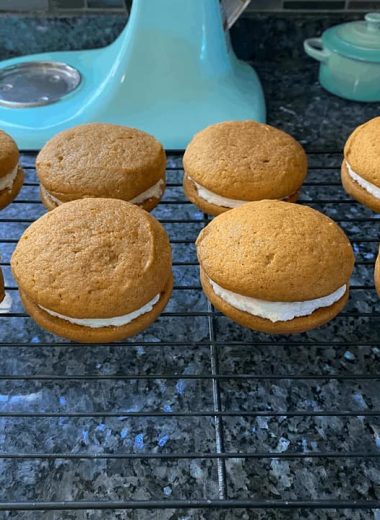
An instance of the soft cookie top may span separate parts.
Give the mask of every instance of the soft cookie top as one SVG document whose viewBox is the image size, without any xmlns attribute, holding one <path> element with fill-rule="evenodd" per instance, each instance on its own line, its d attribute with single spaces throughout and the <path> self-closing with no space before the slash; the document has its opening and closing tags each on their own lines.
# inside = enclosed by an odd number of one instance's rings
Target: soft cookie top
<svg viewBox="0 0 380 520">
<path fill-rule="evenodd" d="M 350 136 L 347 141 L 344 148 L 344 157 L 352 169 L 364 179 L 380 188 L 380 117 L 377 117 L 356 128 Z"/>
<path fill-rule="evenodd" d="M 6 176 L 16 168 L 18 164 L 19 160 L 19 152 L 16 144 L 14 140 L 6 133 L 0 130 L 0 178 Z"/>
<path fill-rule="evenodd" d="M 77 198 L 86 197 L 107 197 L 131 200 L 154 185 L 164 177 L 166 162 L 166 155 L 160 143 L 152 136 L 142 131 L 122 126 L 102 123 L 91 123 L 66 130 L 58 134 L 48 141 L 37 156 L 36 165 L 37 172 L 41 183 L 48 192 L 59 197 L 64 202 Z"/>
<path fill-rule="evenodd" d="M 348 283 L 354 264 L 354 255 L 349 241 L 343 231 L 330 219 L 312 208 L 279 201 L 264 200 L 250 203 L 222 214 L 215 218 L 201 233 L 197 241 L 197 254 L 202 268 L 209 278 L 224 288 L 242 295 L 270 301 L 282 301 L 286 302 L 311 300 L 326 296 Z"/>
<path fill-rule="evenodd" d="M 22 291 L 36 304 L 52 311 L 74 318 L 107 318 L 124 315 L 139 309 L 163 290 L 171 274 L 171 251 L 168 237 L 164 229 L 156 219 L 138 207 L 120 200 L 98 198 L 77 200 L 62 205 L 34 222 L 23 234 L 11 259 L 13 273 Z"/>
<path fill-rule="evenodd" d="M 193 180 L 209 190 L 227 198 L 242 200 L 280 199 L 293 194 L 298 191 L 307 173 L 307 159 L 303 148 L 294 138 L 282 131 L 268 125 L 249 120 L 225 122 L 213 125 L 195 135 L 186 150 L 184 157 L 184 167 L 187 175 Z"/>
</svg>

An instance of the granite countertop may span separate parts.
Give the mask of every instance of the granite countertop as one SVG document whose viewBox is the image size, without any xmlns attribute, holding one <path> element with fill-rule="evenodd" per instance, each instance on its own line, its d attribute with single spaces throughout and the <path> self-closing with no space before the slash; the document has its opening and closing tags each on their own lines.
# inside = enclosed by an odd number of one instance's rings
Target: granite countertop
<svg viewBox="0 0 380 520">
<path fill-rule="evenodd" d="M 318 65 L 302 53 L 302 40 L 339 21 L 340 17 L 259 16 L 239 21 L 231 36 L 240 57 L 252 61 L 262 80 L 268 104 L 268 122 L 286 130 L 300 140 L 311 153 L 309 184 L 304 188 L 302 198 L 338 220 L 351 237 L 359 264 L 354 272 L 352 296 L 346 313 L 321 329 L 289 338 L 275 338 L 243 329 L 221 316 L 214 317 L 220 373 L 232 376 L 220 381 L 221 410 L 241 412 L 223 419 L 224 449 L 230 453 L 246 452 L 311 455 L 306 458 L 228 458 L 225 464 L 229 499 L 282 500 L 380 500 L 380 460 L 364 456 L 380 454 L 380 419 L 367 413 L 380 407 L 380 337 L 379 322 L 371 313 L 380 313 L 380 303 L 373 288 L 372 274 L 380 223 L 369 210 L 350 203 L 339 184 L 340 150 L 353 127 L 380 113 L 380 104 L 360 104 L 342 100 L 323 91 L 317 81 Z M 0 374 L 13 376 L 0 379 L 0 412 L 12 414 L 0 417 L 1 452 L 11 454 L 136 454 L 136 459 L 101 458 L 97 459 L 43 458 L 0 459 L 0 501 L 46 501 L 184 499 L 218 499 L 221 467 L 211 458 L 153 460 L 139 457 L 145 454 L 214 453 L 217 424 L 212 416 L 126 417 L 122 412 L 191 412 L 215 410 L 212 380 L 206 377 L 215 369 L 210 353 L 207 302 L 203 294 L 194 288 L 175 292 L 167 310 L 172 313 L 191 311 L 200 315 L 181 319 L 173 315 L 164 317 L 126 345 L 76 347 L 43 331 L 27 317 L 8 318 L 0 322 Z M 99 46 L 111 42 L 126 22 L 115 16 L 60 20 L 0 18 L 0 59 L 28 52 Z M 52 513 L 13 513 L 0 518 L 51 519 L 118 518 L 204 519 L 256 518 L 379 519 L 378 510 L 306 510 L 255 512 L 243 509 L 218 511 L 205 510 L 114 512 L 107 511 Z M 191 205 L 163 204 L 155 210 L 155 216 L 169 220 L 189 218 L 193 223 L 165 225 L 172 238 L 194 239 L 202 227 L 202 215 Z M 18 238 L 27 225 L 19 222 L 0 222 L 0 245 L 4 263 L 8 263 L 14 244 L 1 242 L 2 238 Z M 0 216 L 5 219 L 33 219 L 45 212 L 40 204 L 11 204 Z M 176 285 L 198 285 L 198 273 L 195 265 L 175 266 Z M 177 243 L 172 247 L 175 262 L 195 262 L 194 245 Z M 355 415 L 291 416 L 286 411 L 353 411 Z M 170 158 L 170 183 L 181 183 L 180 159 Z M 171 186 L 165 194 L 165 201 L 184 200 L 180 186 Z M 38 200 L 38 186 L 25 186 L 21 199 Z M 135 378 L 139 375 L 170 374 L 173 378 Z M 3 268 L 7 285 L 14 285 L 8 265 Z M 14 312 L 22 312 L 21 302 L 14 290 Z M 291 379 L 285 376 L 306 374 L 317 378 Z M 32 167 L 34 158 L 25 154 L 23 163 Z M 34 169 L 27 169 L 28 181 L 34 179 Z M 234 376 L 243 374 L 254 376 L 244 381 Z M 324 452 L 336 453 L 328 458 L 315 456 Z M 244 412 L 261 411 L 260 415 L 244 416 Z M 339 456 L 356 452 L 357 459 Z M 37 412 L 43 415 L 35 418 L 26 414 Z M 113 412 L 114 416 L 104 416 L 101 412 Z M 16 39 L 14 33 L 26 35 Z"/>
</svg>

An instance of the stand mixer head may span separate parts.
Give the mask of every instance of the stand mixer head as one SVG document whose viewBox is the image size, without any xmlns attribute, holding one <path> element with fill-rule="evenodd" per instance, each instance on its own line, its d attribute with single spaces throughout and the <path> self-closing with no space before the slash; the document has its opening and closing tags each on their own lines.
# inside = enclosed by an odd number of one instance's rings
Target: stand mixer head
<svg viewBox="0 0 380 520">
<path fill-rule="evenodd" d="M 262 88 L 255 72 L 250 66 L 238 60 L 231 49 L 224 30 L 219 0 L 134 0 L 127 26 L 112 44 L 102 49 L 38 54 L 5 61 L 0 64 L 0 128 L 12 135 L 21 149 L 37 150 L 56 133 L 69 127 L 93 121 L 121 124 L 142 129 L 156 136 L 167 149 L 184 149 L 193 135 L 206 126 L 224 120 L 252 119 L 265 121 L 265 106 Z M 237 6 L 241 11 L 250 1 L 224 0 L 226 8 L 230 10 L 230 22 L 239 13 L 230 7 Z"/>
</svg>

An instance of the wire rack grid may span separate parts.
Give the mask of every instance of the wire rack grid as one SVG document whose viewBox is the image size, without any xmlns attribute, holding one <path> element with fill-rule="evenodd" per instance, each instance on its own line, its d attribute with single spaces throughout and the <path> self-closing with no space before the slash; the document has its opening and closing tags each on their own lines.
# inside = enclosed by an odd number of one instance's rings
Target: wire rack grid
<svg viewBox="0 0 380 520">
<path fill-rule="evenodd" d="M 154 213 L 168 230 L 173 248 L 175 283 L 173 296 L 165 312 L 147 331 L 127 341 L 109 345 L 76 345 L 43 331 L 24 313 L 10 269 L 10 256 L 23 230 L 45 211 L 39 199 L 33 152 L 21 154 L 27 180 L 18 198 L 0 214 L 0 244 L 6 289 L 13 297 L 12 311 L 0 316 L 0 511 L 35 511 L 169 509 L 264 509 L 274 511 L 286 509 L 334 509 L 355 510 L 364 515 L 380 507 L 380 328 L 380 305 L 373 285 L 373 266 L 377 252 L 380 218 L 348 198 L 340 187 L 339 172 L 341 154 L 337 152 L 310 151 L 310 172 L 300 200 L 334 217 L 350 236 L 357 258 L 349 305 L 334 321 L 318 330 L 296 336 L 276 337 L 244 330 L 214 310 L 200 289 L 194 241 L 208 219 L 183 196 L 181 153 L 169 154 L 167 192 Z"/>
</svg>

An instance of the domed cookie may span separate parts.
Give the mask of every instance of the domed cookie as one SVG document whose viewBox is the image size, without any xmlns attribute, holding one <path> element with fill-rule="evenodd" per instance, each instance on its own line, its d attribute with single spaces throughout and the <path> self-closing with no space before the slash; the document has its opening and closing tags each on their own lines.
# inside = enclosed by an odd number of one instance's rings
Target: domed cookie
<svg viewBox="0 0 380 520">
<path fill-rule="evenodd" d="M 23 184 L 24 178 L 24 174 L 22 169 L 19 164 L 19 152 L 16 143 L 9 135 L 2 131 L 0 131 L 0 209 L 4 208 L 13 201 L 18 194 Z"/>
<path fill-rule="evenodd" d="M 344 159 L 342 164 L 341 173 L 342 183 L 346 192 L 359 202 L 376 212 L 380 212 L 380 117 L 376 117 L 355 129 L 346 142 L 344 149 Z"/>
<path fill-rule="evenodd" d="M 279 199 L 295 202 L 307 172 L 307 159 L 303 148 L 294 138 L 282 131 L 268 125 L 249 120 L 250 121 L 225 122 L 213 125 L 195 135 L 186 150 L 183 161 L 184 167 L 184 190 L 188 198 L 203 211 L 212 215 L 216 215 L 249 202 L 265 199 Z"/>
<path fill-rule="evenodd" d="M 36 158 L 36 169 L 41 185 L 41 198 L 45 206 L 50 210 L 65 202 L 83 198 L 114 198 L 124 200 L 140 206 L 149 212 L 157 205 L 165 189 L 166 155 L 160 143 L 152 136 L 139 130 L 111 124 L 92 123 L 75 127 L 57 134 L 42 149 Z"/>
<path fill-rule="evenodd" d="M 200 234 L 196 243 L 201 272 L 201 283 L 206 294 L 214 306 L 224 314 L 243 326 L 268 333 L 299 333 L 319 326 L 329 321 L 341 311 L 348 299 L 350 277 L 354 263 L 354 255 L 349 241 L 341 229 L 329 218 L 309 207 L 278 201 L 265 200 L 250 203 L 216 217 Z"/>
<path fill-rule="evenodd" d="M 11 265 L 25 308 L 38 324 L 49 331 L 75 341 L 89 343 L 117 341 L 133 335 L 149 326 L 163 310 L 169 299 L 172 289 L 171 251 L 167 234 L 159 222 L 139 207 L 121 200 L 96 198 L 73 201 L 62 205 L 34 222 L 23 234 L 12 256 Z"/>
</svg>

